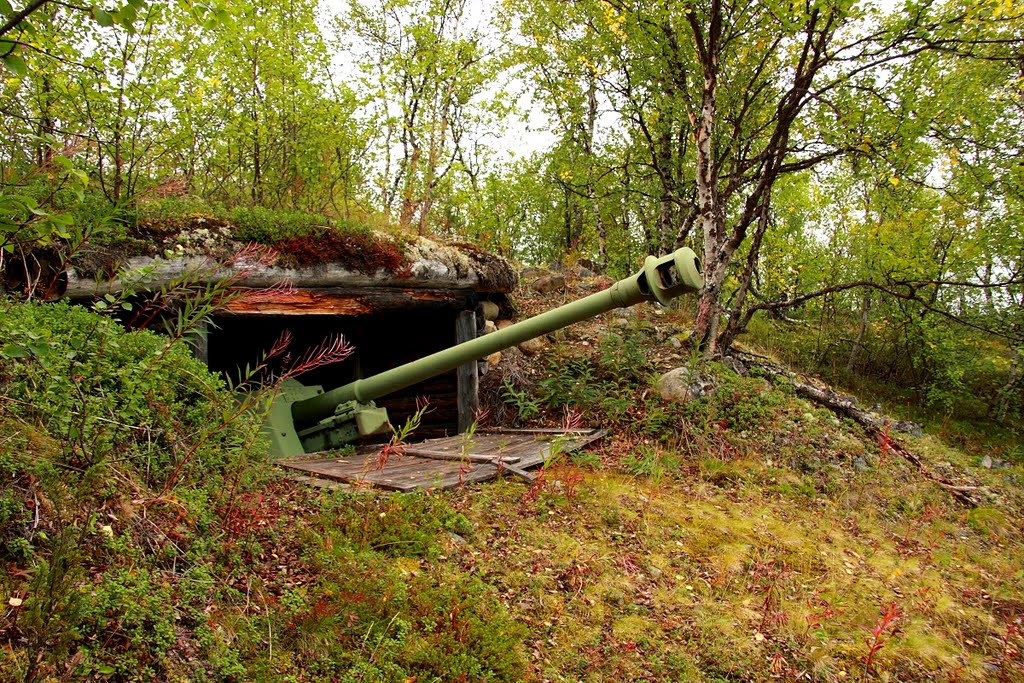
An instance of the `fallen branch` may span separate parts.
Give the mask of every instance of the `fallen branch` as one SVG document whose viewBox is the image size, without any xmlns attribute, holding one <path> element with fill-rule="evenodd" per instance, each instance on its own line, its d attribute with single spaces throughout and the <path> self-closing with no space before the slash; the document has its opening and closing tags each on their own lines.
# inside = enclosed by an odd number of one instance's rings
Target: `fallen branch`
<svg viewBox="0 0 1024 683">
<path fill-rule="evenodd" d="M 799 395 L 825 407 L 837 414 L 852 419 L 863 427 L 869 436 L 914 466 L 922 476 L 947 491 L 960 503 L 971 508 L 978 507 L 982 501 L 976 492 L 982 492 L 981 487 L 960 485 L 939 474 L 934 473 L 917 455 L 907 448 L 906 444 L 891 435 L 890 430 L 908 432 L 917 426 L 905 421 L 892 421 L 859 407 L 855 398 L 839 394 L 831 389 L 818 387 L 802 380 L 793 372 L 759 355 L 733 350 L 734 354 L 746 364 L 757 366 L 773 377 L 781 378 L 789 382 Z"/>
</svg>

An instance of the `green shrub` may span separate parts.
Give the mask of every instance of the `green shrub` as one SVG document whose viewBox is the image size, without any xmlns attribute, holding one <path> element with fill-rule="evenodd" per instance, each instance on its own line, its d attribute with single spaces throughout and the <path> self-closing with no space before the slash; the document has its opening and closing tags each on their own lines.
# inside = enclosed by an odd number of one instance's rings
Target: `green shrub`
<svg viewBox="0 0 1024 683">
<path fill-rule="evenodd" d="M 227 218 L 235 226 L 235 237 L 242 241 L 250 241 L 265 244 L 274 244 L 295 238 L 308 236 L 331 225 L 331 221 L 324 216 L 291 209 L 270 209 L 262 207 L 249 207 L 239 206 L 228 212 Z"/>
<path fill-rule="evenodd" d="M 155 223 L 173 223 L 199 215 L 223 218 L 225 213 L 222 209 L 212 205 L 201 198 L 187 195 L 143 200 L 138 203 L 137 215 L 139 220 Z"/>
<path fill-rule="evenodd" d="M 538 404 L 554 411 L 580 410 L 588 420 L 621 427 L 643 426 L 635 423 L 639 389 L 653 369 L 643 350 L 644 338 L 638 330 L 628 329 L 622 336 L 612 335 L 600 338 L 595 355 L 581 355 L 561 349 L 549 359 L 543 378 L 538 382 L 534 396 Z M 529 399 L 506 390 L 506 396 L 521 408 L 530 406 Z"/>
<path fill-rule="evenodd" d="M 331 503 L 325 513 L 324 524 L 332 529 L 337 543 L 358 552 L 374 551 L 392 557 L 423 557 L 435 551 L 441 532 L 448 531 L 464 535 L 469 532 L 468 523 L 462 515 L 451 510 L 442 499 L 424 494 L 393 495 L 341 494 L 339 498 Z"/>
<path fill-rule="evenodd" d="M 714 425 L 735 432 L 748 431 L 763 432 L 772 427 L 781 407 L 786 401 L 785 394 L 760 378 L 739 376 L 724 367 L 712 364 L 711 369 L 716 378 L 717 390 L 701 401 L 690 401 L 683 410 L 690 421 L 696 424 Z"/>
<path fill-rule="evenodd" d="M 0 388 L 18 416 L 40 422 L 62 444 L 61 460 L 67 465 L 84 470 L 111 456 L 129 463 L 150 486 L 160 483 L 180 465 L 185 479 L 212 476 L 227 463 L 235 434 L 217 434 L 210 431 L 229 417 L 234 404 L 219 378 L 190 356 L 186 346 L 144 330 L 126 331 L 112 320 L 68 304 L 0 303 Z M 238 426 L 254 430 L 253 419 L 243 417 Z M 204 441 L 198 436 L 211 435 Z"/>
</svg>

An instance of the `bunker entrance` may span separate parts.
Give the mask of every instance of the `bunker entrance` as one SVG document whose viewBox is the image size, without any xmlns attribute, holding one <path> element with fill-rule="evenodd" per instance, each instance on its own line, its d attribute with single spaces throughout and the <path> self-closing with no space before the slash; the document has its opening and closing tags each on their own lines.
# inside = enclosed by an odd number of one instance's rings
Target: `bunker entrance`
<svg viewBox="0 0 1024 683">
<path fill-rule="evenodd" d="M 207 337 L 205 348 L 199 350 L 210 368 L 237 383 L 247 367 L 254 368 L 287 330 L 291 337 L 285 356 L 269 363 L 268 371 L 278 374 L 286 364 L 312 352 L 328 338 L 341 335 L 354 349 L 347 359 L 300 374 L 295 378 L 306 385 L 321 385 L 327 390 L 376 374 L 452 346 L 456 343 L 456 311 L 428 311 L 404 310 L 353 316 L 329 315 L 223 315 L 215 317 Z M 456 434 L 458 430 L 458 388 L 456 371 L 451 371 L 380 399 L 376 402 L 387 409 L 392 425 L 401 426 L 417 409 L 417 402 L 425 400 L 429 403 L 420 426 L 415 433 L 416 438 L 430 438 Z"/>
</svg>

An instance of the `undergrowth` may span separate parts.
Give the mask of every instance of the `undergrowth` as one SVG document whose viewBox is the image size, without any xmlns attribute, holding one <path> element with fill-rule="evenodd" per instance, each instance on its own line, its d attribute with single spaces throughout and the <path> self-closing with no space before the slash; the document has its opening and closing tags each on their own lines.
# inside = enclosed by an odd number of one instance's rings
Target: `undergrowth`
<svg viewBox="0 0 1024 683">
<path fill-rule="evenodd" d="M 523 668 L 522 633 L 489 586 L 460 568 L 437 562 L 450 534 L 472 535 L 465 518 L 442 497 L 394 497 L 354 494 L 326 498 L 278 478 L 268 468 L 257 415 L 241 412 L 221 381 L 190 357 L 185 337 L 162 337 L 145 330 L 125 331 L 107 317 L 64 304 L 0 304 L 0 681 L 97 680 L 142 681 L 165 680 L 520 681 Z"/>
<path fill-rule="evenodd" d="M 931 469 L 985 489 L 983 506 L 966 508 L 883 441 L 868 438 L 860 426 L 800 399 L 785 382 L 713 363 L 680 359 L 709 391 L 682 404 L 663 401 L 653 386 L 658 340 L 641 321 L 598 344 L 555 349 L 532 385 L 506 383 L 505 398 L 521 417 L 557 424 L 560 408 L 579 408 L 586 423 L 615 427 L 598 450 L 578 455 L 544 476 L 540 490 L 530 498 L 510 482 L 485 490 L 466 516 L 479 528 L 473 543 L 458 554 L 498 582 L 509 598 L 515 616 L 531 626 L 532 674 L 536 680 L 883 681 L 1024 681 L 1024 605 L 1019 588 L 1024 569 L 1019 521 L 1024 507 L 1019 466 L 988 471 L 944 435 L 896 436 Z M 623 349 L 621 356 L 604 353 L 605 348 Z M 633 378 L 617 384 L 618 372 Z"/>
</svg>

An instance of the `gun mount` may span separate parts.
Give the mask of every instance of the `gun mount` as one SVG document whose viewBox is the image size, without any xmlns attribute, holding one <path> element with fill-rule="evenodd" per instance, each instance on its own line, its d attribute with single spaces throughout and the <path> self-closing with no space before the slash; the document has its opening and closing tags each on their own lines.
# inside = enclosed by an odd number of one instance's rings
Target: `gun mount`
<svg viewBox="0 0 1024 683">
<path fill-rule="evenodd" d="M 326 391 L 321 386 L 306 386 L 294 380 L 284 382 L 269 411 L 265 429 L 271 440 L 273 457 L 289 457 L 341 447 L 364 437 L 388 432 L 390 426 L 385 409 L 373 404 L 377 399 L 491 354 L 617 308 L 631 306 L 644 301 L 656 301 L 664 305 L 684 293 L 698 291 L 703 285 L 700 261 L 691 249 L 683 248 L 663 257 L 647 256 L 643 269 L 631 276 L 617 282 L 607 289 L 478 338 L 471 340 L 379 374 Z"/>
</svg>

